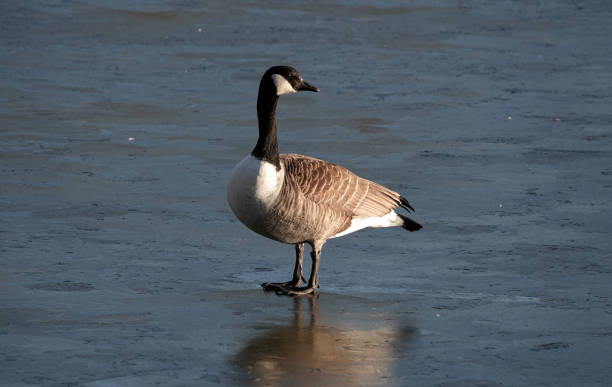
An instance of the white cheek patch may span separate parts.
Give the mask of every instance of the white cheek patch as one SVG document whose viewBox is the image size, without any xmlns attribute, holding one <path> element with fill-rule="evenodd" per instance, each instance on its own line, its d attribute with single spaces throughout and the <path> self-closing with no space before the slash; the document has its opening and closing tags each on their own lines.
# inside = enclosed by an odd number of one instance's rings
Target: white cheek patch
<svg viewBox="0 0 612 387">
<path fill-rule="evenodd" d="M 291 85 L 287 79 L 281 75 L 277 74 L 273 74 L 271 77 L 275 85 L 277 91 L 277 95 L 281 95 L 291 93 L 295 93 L 296 91 Z"/>
</svg>

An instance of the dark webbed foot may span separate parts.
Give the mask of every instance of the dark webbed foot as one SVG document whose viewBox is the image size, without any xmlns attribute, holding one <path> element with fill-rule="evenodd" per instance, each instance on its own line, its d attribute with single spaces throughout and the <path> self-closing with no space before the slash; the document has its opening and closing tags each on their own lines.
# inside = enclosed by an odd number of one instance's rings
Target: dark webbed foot
<svg viewBox="0 0 612 387">
<path fill-rule="evenodd" d="M 298 283 L 297 285 L 292 281 L 281 283 L 263 283 L 262 288 L 266 291 L 274 291 L 277 295 L 298 296 L 303 295 L 312 294 L 316 292 L 315 288 L 310 286 L 300 287 Z"/>
<path fill-rule="evenodd" d="M 265 291 L 274 291 L 279 295 L 297 296 L 314 294 L 319 286 L 318 273 L 321 250 L 320 249 L 320 245 L 313 246 L 313 251 L 311 252 L 312 264 L 311 274 L 307 286 L 301 288 L 300 286 L 303 280 L 305 281 L 302 271 L 303 243 L 296 244 L 296 264 L 294 269 L 293 278 L 291 281 L 280 283 L 263 283 L 262 286 Z"/>
<path fill-rule="evenodd" d="M 303 253 L 304 247 L 304 243 L 299 243 L 295 244 L 296 258 L 295 264 L 292 281 L 282 282 L 266 282 L 261 285 L 264 291 L 274 291 L 281 294 L 286 294 L 287 291 L 299 288 L 302 283 L 302 281 L 306 281 L 302 272 Z"/>
<path fill-rule="evenodd" d="M 292 280 L 293 281 L 281 282 L 265 282 L 261 284 L 262 287 L 264 291 L 287 291 L 291 289 L 297 289 L 301 283 L 301 279 L 300 281 L 296 281 Z"/>
</svg>

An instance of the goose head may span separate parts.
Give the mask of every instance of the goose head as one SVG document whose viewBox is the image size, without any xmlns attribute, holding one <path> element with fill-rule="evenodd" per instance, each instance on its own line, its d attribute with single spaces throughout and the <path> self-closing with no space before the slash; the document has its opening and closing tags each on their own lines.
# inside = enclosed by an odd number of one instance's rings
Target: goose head
<svg viewBox="0 0 612 387">
<path fill-rule="evenodd" d="M 290 93 L 294 93 L 298 91 L 307 91 L 318 92 L 319 89 L 305 81 L 299 73 L 293 68 L 289 66 L 274 66 L 267 70 L 262 79 L 262 86 L 265 84 L 273 89 L 277 96 Z"/>
</svg>

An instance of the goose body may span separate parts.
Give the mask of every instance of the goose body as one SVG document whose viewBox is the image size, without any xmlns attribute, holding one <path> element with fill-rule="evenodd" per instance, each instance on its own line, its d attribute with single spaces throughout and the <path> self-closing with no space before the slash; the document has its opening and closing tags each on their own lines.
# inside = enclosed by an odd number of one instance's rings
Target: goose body
<svg viewBox="0 0 612 387">
<path fill-rule="evenodd" d="M 345 235 L 369 227 L 386 227 L 401 226 L 410 231 L 415 231 L 421 228 L 419 224 L 403 215 L 396 213 L 394 209 L 401 207 L 409 211 L 413 210 L 408 201 L 399 194 L 374 182 L 359 177 L 345 168 L 319 159 L 297 154 L 279 154 L 278 149 L 276 123 L 276 107 L 280 95 L 302 90 L 319 91 L 303 80 L 296 70 L 287 66 L 277 66 L 269 69 L 261 79 L 258 99 L 259 139 L 251 154 L 246 157 L 235 167 L 228 184 L 227 198 L 231 208 L 240 221 L 253 231 L 277 241 L 296 245 L 296 263 L 292 280 L 284 283 L 263 283 L 264 289 L 287 294 L 305 294 L 314 292 L 318 285 L 318 267 L 322 245 L 329 239 Z M 303 288 L 298 287 L 304 279 L 302 272 L 303 243 L 312 245 L 313 267 L 308 285 Z"/>
</svg>

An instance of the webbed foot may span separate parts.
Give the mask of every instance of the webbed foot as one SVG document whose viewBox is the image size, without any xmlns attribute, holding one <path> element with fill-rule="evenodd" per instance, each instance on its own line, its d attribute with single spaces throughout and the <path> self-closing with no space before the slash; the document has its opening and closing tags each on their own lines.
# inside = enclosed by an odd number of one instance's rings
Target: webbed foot
<svg viewBox="0 0 612 387">
<path fill-rule="evenodd" d="M 261 284 L 262 287 L 264 291 L 276 291 L 274 292 L 283 291 L 287 291 L 291 289 L 295 289 L 298 288 L 301 283 L 301 281 L 297 281 L 291 280 L 293 281 L 281 282 L 265 282 Z"/>
</svg>

